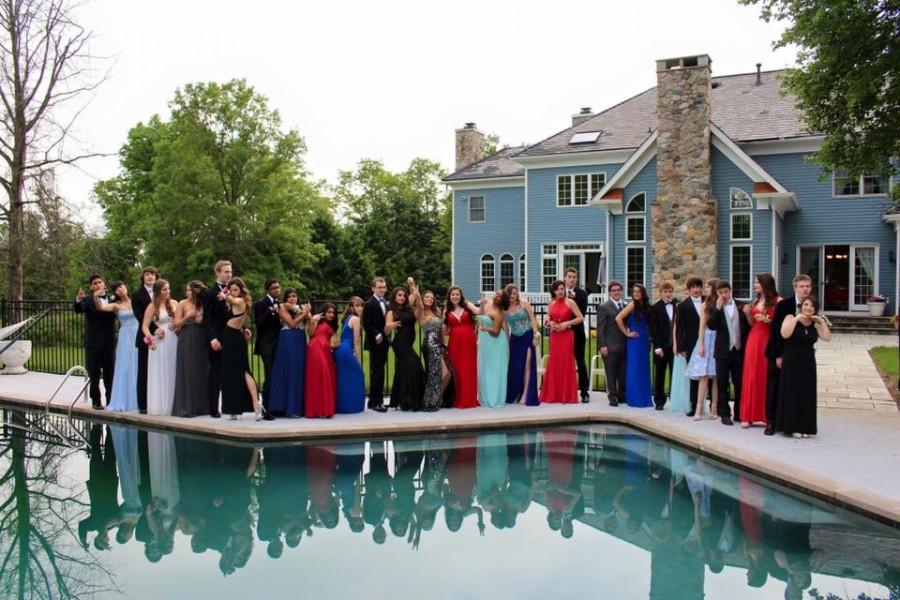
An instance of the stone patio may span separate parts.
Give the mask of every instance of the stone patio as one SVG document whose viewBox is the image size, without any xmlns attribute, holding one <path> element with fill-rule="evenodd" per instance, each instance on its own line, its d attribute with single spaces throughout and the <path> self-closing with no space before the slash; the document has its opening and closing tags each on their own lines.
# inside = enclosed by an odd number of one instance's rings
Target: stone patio
<svg viewBox="0 0 900 600">
<path fill-rule="evenodd" d="M 897 412 L 897 407 L 868 353 L 871 348 L 878 346 L 897 346 L 897 336 L 853 334 L 835 334 L 831 343 L 818 343 L 816 347 L 818 384 L 818 400 L 820 406 L 833 408 L 870 409 L 882 414 L 893 414 Z"/>
</svg>

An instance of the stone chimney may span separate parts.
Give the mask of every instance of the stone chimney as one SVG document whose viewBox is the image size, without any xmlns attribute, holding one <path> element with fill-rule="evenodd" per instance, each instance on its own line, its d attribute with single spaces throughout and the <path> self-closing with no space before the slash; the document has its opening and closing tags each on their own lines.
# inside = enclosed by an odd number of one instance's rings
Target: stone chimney
<svg viewBox="0 0 900 600">
<path fill-rule="evenodd" d="M 581 124 L 594 117 L 595 115 L 590 107 L 582 107 L 579 113 L 572 115 L 572 127 L 575 127 Z"/>
<path fill-rule="evenodd" d="M 657 198 L 652 207 L 653 270 L 652 283 L 654 291 L 662 281 L 671 280 L 680 293 L 687 279 L 694 276 L 706 279 L 717 275 L 717 237 L 716 204 L 711 191 L 710 137 L 711 60 L 706 54 L 657 61 Z"/>
<path fill-rule="evenodd" d="M 458 171 L 467 167 L 485 157 L 485 134 L 478 130 L 475 123 L 469 122 L 464 125 L 464 127 L 455 131 L 455 170 Z"/>
</svg>

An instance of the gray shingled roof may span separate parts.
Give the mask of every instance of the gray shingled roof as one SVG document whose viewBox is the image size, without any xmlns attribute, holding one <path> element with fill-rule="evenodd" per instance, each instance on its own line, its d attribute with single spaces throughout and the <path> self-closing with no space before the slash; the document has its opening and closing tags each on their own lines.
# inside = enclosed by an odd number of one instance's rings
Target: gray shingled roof
<svg viewBox="0 0 900 600">
<path fill-rule="evenodd" d="M 810 135 L 792 96 L 781 96 L 781 77 L 783 70 L 761 72 L 761 84 L 756 86 L 756 72 L 711 78 L 714 86 L 711 91 L 712 119 L 732 140 L 739 142 L 796 137 Z M 636 148 L 657 125 L 656 112 L 656 86 L 608 109 L 578 126 L 568 128 L 524 150 L 519 156 L 526 157 L 629 148 Z M 600 138 L 594 143 L 569 145 L 573 133 L 602 130 Z"/>
<path fill-rule="evenodd" d="M 524 167 L 518 163 L 514 162 L 510 157 L 520 153 L 527 146 L 518 146 L 504 149 L 444 178 L 443 181 L 459 181 L 473 179 L 524 176 Z"/>
</svg>

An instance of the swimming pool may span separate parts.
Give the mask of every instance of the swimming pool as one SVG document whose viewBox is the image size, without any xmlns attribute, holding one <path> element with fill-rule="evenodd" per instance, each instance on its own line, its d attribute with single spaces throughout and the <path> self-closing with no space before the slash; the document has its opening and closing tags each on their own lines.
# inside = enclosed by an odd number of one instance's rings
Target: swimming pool
<svg viewBox="0 0 900 600">
<path fill-rule="evenodd" d="M 330 598 L 426 597 L 431 598 L 754 598 L 809 597 L 813 589 L 823 596 L 886 598 L 900 586 L 900 530 L 784 489 L 623 426 L 600 424 L 462 435 L 297 445 L 241 446 L 120 426 L 50 416 L 63 435 L 55 435 L 44 416 L 6 410 L 0 461 L 0 597 L 167 598 L 282 598 L 324 593 Z M 84 449 L 62 444 L 84 436 Z M 27 425 L 28 433 L 7 425 Z"/>
</svg>

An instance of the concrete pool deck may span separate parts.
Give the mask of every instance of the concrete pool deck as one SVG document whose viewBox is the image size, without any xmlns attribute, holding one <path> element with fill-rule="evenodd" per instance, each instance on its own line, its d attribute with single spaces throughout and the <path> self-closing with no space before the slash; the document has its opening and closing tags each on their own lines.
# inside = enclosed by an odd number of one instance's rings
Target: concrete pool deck
<svg viewBox="0 0 900 600">
<path fill-rule="evenodd" d="M 626 425 L 700 452 L 835 503 L 849 507 L 900 527 L 900 414 L 895 407 L 883 410 L 819 407 L 819 435 L 812 439 L 798 440 L 780 435 L 765 437 L 761 428 L 724 427 L 719 421 L 705 420 L 699 422 L 671 412 L 608 406 L 604 392 L 593 392 L 590 404 L 526 406 L 512 405 L 497 409 L 442 410 L 435 413 L 367 412 L 354 415 L 338 415 L 331 419 L 280 419 L 269 422 L 255 422 L 249 413 L 236 421 L 206 417 L 186 418 L 153 416 L 92 410 L 89 403 L 79 399 L 72 410 L 74 416 L 247 443 L 268 443 L 355 437 L 379 437 L 572 424 L 607 423 Z M 0 403 L 43 410 L 46 401 L 62 380 L 62 376 L 42 373 L 29 373 L 24 375 L 0 377 Z M 51 411 L 65 414 L 83 382 L 79 379 L 70 379 L 51 406 Z"/>
</svg>

